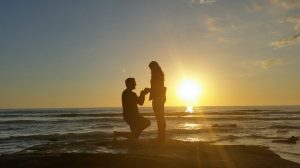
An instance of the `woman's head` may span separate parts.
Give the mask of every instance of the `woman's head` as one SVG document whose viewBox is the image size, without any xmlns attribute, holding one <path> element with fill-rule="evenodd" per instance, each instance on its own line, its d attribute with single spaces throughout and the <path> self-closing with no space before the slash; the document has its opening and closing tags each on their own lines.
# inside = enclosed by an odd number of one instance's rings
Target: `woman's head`
<svg viewBox="0 0 300 168">
<path fill-rule="evenodd" d="M 151 61 L 149 64 L 149 68 L 151 69 L 152 79 L 155 78 L 156 78 L 163 81 L 164 79 L 164 74 L 159 64 L 155 61 Z"/>
<path fill-rule="evenodd" d="M 155 61 L 151 61 L 149 64 L 149 68 L 153 71 L 157 70 L 161 70 L 161 68 L 157 62 Z"/>
</svg>

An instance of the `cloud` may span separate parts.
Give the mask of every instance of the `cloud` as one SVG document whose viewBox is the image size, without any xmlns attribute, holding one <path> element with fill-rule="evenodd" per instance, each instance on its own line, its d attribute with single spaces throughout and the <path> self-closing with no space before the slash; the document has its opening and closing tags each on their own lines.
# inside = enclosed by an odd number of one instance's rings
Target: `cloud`
<svg viewBox="0 0 300 168">
<path fill-rule="evenodd" d="M 227 16 L 223 18 L 217 17 L 208 17 L 204 19 L 204 24 L 205 24 L 208 31 L 213 32 L 220 32 L 224 33 L 235 32 L 240 32 L 240 28 L 236 25 L 235 24 L 231 24 L 232 20 L 230 15 Z"/>
<path fill-rule="evenodd" d="M 228 38 L 223 37 L 219 37 L 218 40 L 220 42 L 224 43 L 228 43 L 232 42 L 232 40 Z"/>
<path fill-rule="evenodd" d="M 229 19 L 225 17 L 226 18 L 212 17 L 206 17 L 203 22 L 206 27 L 206 29 L 210 32 L 213 38 L 217 38 L 215 40 L 222 43 L 228 43 L 226 44 L 232 43 L 232 44 L 237 42 L 238 40 L 234 38 L 234 34 L 240 33 L 239 27 L 233 24 L 230 24 L 230 17 Z"/>
<path fill-rule="evenodd" d="M 231 44 L 235 44 L 239 41 L 238 40 L 233 38 L 224 36 L 220 36 L 218 39 L 219 42 L 228 44 L 231 43 Z"/>
<path fill-rule="evenodd" d="M 262 0 L 254 0 L 250 2 L 251 3 L 247 5 L 247 9 L 250 11 L 256 12 L 259 11 L 266 11 L 273 12 L 277 10 L 274 8 L 286 10 L 291 10 L 296 8 L 300 8 L 300 0 L 266 0 L 268 1 Z"/>
<path fill-rule="evenodd" d="M 258 63 L 260 66 L 262 68 L 266 70 L 267 70 L 274 66 L 282 65 L 284 64 L 282 60 L 280 59 L 266 59 L 268 60 L 263 60 L 258 62 Z"/>
<path fill-rule="evenodd" d="M 216 2 L 216 0 L 188 0 L 188 7 L 191 7 L 195 5 L 208 5 L 212 4 Z"/>
<path fill-rule="evenodd" d="M 216 2 L 216 0 L 191 0 L 190 3 L 193 4 L 211 4 Z"/>
<path fill-rule="evenodd" d="M 295 34 L 284 39 L 282 39 L 275 41 L 271 43 L 271 46 L 276 49 L 292 45 L 299 43 L 300 43 L 300 33 L 296 33 L 298 34 Z"/>
<path fill-rule="evenodd" d="M 218 22 L 219 18 L 215 17 L 208 17 L 210 18 L 206 18 L 205 23 L 206 26 L 209 31 L 214 32 L 219 32 L 223 30 L 223 29 L 218 26 Z"/>
<path fill-rule="evenodd" d="M 270 0 L 271 3 L 276 6 L 279 7 L 286 9 L 290 9 L 300 7 L 300 0 Z"/>
<path fill-rule="evenodd" d="M 247 6 L 248 8 L 247 9 L 251 11 L 256 11 L 254 12 L 258 11 L 262 11 L 265 7 L 264 4 L 255 2 L 254 2 Z"/>
<path fill-rule="evenodd" d="M 300 32 L 300 15 L 298 16 L 294 16 L 286 17 L 281 21 L 285 22 L 294 23 L 295 25 L 294 30 L 298 32 Z"/>
<path fill-rule="evenodd" d="M 294 25 L 294 31 L 293 35 L 289 36 L 289 37 L 278 40 L 271 43 L 271 46 L 276 49 L 300 43 L 300 16 L 289 16 L 291 17 L 286 17 L 282 19 L 282 23 L 293 23 Z"/>
</svg>

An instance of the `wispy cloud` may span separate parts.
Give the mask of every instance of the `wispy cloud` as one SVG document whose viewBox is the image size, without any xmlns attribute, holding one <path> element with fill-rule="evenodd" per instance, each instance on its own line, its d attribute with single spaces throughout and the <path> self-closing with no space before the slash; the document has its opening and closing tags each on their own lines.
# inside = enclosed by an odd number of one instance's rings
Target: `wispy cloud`
<svg viewBox="0 0 300 168">
<path fill-rule="evenodd" d="M 282 20 L 283 23 L 293 23 L 294 25 L 294 31 L 293 35 L 289 36 L 289 37 L 278 40 L 271 43 L 271 46 L 276 49 L 279 48 L 285 47 L 287 46 L 296 44 L 300 43 L 300 16 L 289 16 L 291 17 L 286 17 L 283 19 Z"/>
<path fill-rule="evenodd" d="M 271 58 L 267 59 L 252 61 L 248 61 L 240 62 L 239 66 L 241 67 L 241 72 L 239 76 L 240 77 L 247 77 L 256 76 L 261 74 L 267 71 L 269 71 L 273 68 L 277 66 L 283 66 L 289 64 L 289 63 L 282 59 L 276 58 Z"/>
<path fill-rule="evenodd" d="M 276 12 L 276 10 L 280 9 L 281 10 L 292 10 L 296 8 L 300 8 L 300 0 L 252 0 L 247 6 L 247 10 L 253 12 L 262 11 L 266 11 L 271 13 Z"/>
<path fill-rule="evenodd" d="M 191 7 L 197 5 L 208 5 L 212 4 L 216 2 L 216 0 L 187 0 L 188 2 L 188 6 Z"/>
<path fill-rule="evenodd" d="M 224 36 L 220 36 L 218 39 L 219 42 L 224 43 L 228 43 L 226 44 L 232 43 L 230 44 L 235 44 L 239 41 L 237 39 L 230 37 Z"/>
<path fill-rule="evenodd" d="M 219 17 L 218 19 L 218 17 L 208 17 L 210 18 L 206 18 L 205 23 L 206 27 L 208 28 L 206 29 L 212 32 L 219 32 L 223 30 L 218 24 Z"/>
<path fill-rule="evenodd" d="M 240 33 L 239 27 L 234 24 L 230 24 L 231 20 L 227 18 L 213 17 L 208 17 L 204 19 L 204 25 L 205 25 L 207 30 L 215 37 L 218 42 L 225 43 L 234 43 L 238 41 L 239 40 L 235 39 L 233 34 Z"/>
<path fill-rule="evenodd" d="M 195 4 L 211 4 L 216 2 L 216 0 L 191 0 L 190 3 Z"/>
<path fill-rule="evenodd" d="M 260 67 L 266 70 L 267 70 L 274 66 L 282 65 L 285 63 L 280 59 L 276 59 L 272 58 L 274 59 L 268 59 L 260 61 L 257 62 Z"/>
<path fill-rule="evenodd" d="M 250 11 L 254 11 L 254 12 L 258 11 L 262 11 L 265 7 L 265 4 L 254 2 L 249 5 L 247 5 L 247 9 Z"/>
<path fill-rule="evenodd" d="M 298 16 L 294 16 L 286 17 L 281 21 L 285 22 L 294 23 L 295 24 L 294 29 L 295 31 L 300 32 L 300 15 Z"/>
<path fill-rule="evenodd" d="M 271 43 L 271 46 L 276 49 L 292 45 L 299 43 L 300 43 L 300 34 L 298 33 L 296 34 L 295 34 L 284 39 L 282 39 L 275 41 Z"/>
<path fill-rule="evenodd" d="M 223 37 L 219 37 L 218 40 L 219 42 L 226 43 L 232 42 L 234 40 L 227 38 Z"/>
<path fill-rule="evenodd" d="M 300 0 L 270 0 L 271 4 L 276 5 L 274 6 L 280 7 L 286 9 L 290 9 L 300 7 Z"/>
</svg>

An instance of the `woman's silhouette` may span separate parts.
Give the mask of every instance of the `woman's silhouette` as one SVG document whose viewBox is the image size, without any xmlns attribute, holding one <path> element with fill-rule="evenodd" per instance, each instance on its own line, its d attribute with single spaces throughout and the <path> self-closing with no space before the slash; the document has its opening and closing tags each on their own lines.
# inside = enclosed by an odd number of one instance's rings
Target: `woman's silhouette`
<svg viewBox="0 0 300 168">
<path fill-rule="evenodd" d="M 157 138 L 158 141 L 163 141 L 166 139 L 166 135 L 165 131 L 166 127 L 166 122 L 164 116 L 164 106 L 166 99 L 166 88 L 164 85 L 164 74 L 160 66 L 159 65 L 156 61 L 152 61 L 151 63 L 150 61 L 149 67 L 151 70 L 151 87 L 150 96 L 149 100 L 152 100 L 152 104 L 153 110 L 157 120 L 158 135 Z"/>
</svg>

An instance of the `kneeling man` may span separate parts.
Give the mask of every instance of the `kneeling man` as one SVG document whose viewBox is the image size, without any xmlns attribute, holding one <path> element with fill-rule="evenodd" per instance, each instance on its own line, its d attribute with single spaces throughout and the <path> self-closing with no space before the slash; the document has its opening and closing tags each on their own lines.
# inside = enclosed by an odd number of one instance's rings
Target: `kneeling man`
<svg viewBox="0 0 300 168">
<path fill-rule="evenodd" d="M 151 89 L 147 88 L 146 88 L 140 92 L 140 96 L 136 96 L 138 95 L 132 91 L 136 88 L 136 83 L 134 78 L 128 78 L 125 80 L 126 88 L 122 94 L 123 117 L 126 123 L 129 125 L 131 132 L 120 132 L 114 131 L 114 136 L 113 134 L 114 141 L 119 137 L 124 137 L 130 139 L 138 139 L 141 132 L 145 129 L 150 126 L 151 122 L 147 119 L 140 115 L 138 108 L 138 104 L 142 106 L 144 102 L 145 98 L 145 95 L 149 93 Z"/>
</svg>

